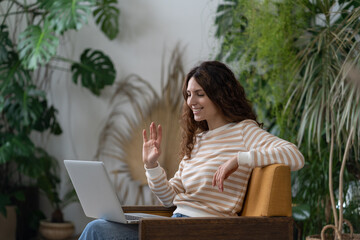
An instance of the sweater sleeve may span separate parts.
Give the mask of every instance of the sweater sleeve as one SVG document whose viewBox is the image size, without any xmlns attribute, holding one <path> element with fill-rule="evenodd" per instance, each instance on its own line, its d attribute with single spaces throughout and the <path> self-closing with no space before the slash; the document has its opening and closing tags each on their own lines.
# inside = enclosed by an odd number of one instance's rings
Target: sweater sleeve
<svg viewBox="0 0 360 240">
<path fill-rule="evenodd" d="M 182 172 L 183 168 L 183 161 L 179 164 L 179 168 L 172 179 L 168 180 L 164 169 L 158 165 L 158 167 L 151 169 L 146 169 L 146 174 L 148 182 L 149 187 L 153 193 L 157 196 L 164 206 L 168 207 L 173 205 L 173 200 L 177 194 L 185 192 L 182 184 L 181 177 Z"/>
<path fill-rule="evenodd" d="M 289 142 L 279 138 L 273 135 L 262 129 L 253 121 L 247 121 L 243 125 L 242 131 L 244 144 L 248 151 L 250 163 L 251 167 L 261 167 L 277 163 L 288 165 L 292 171 L 300 170 L 304 165 L 304 157 L 295 145 Z"/>
</svg>

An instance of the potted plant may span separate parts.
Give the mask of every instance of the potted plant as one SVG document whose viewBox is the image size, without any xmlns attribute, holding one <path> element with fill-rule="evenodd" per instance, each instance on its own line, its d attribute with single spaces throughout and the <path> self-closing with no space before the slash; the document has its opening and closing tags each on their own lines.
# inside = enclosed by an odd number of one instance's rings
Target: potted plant
<svg viewBox="0 0 360 240">
<path fill-rule="evenodd" d="M 304 138 L 308 138 L 309 148 L 311 143 L 316 145 L 320 157 L 322 150 L 322 145 L 327 144 L 329 148 L 328 163 L 328 178 L 330 202 L 333 218 L 333 224 L 326 225 L 321 231 L 321 239 L 325 239 L 325 232 L 330 228 L 334 230 L 332 238 L 344 239 L 349 236 L 343 233 L 344 223 L 352 230 L 352 224 L 343 218 L 344 197 L 344 175 L 347 161 L 353 153 L 359 152 L 360 126 L 360 118 L 359 73 L 359 53 L 360 47 L 358 39 L 360 27 L 358 21 L 360 14 L 360 4 L 356 1 L 338 1 L 339 5 L 334 1 L 319 1 L 315 3 L 304 1 L 303 5 L 309 13 L 316 15 L 318 22 L 313 22 L 305 31 L 303 38 L 298 40 L 302 47 L 298 55 L 299 63 L 296 67 L 296 78 L 293 82 L 293 91 L 288 103 L 291 110 L 290 119 L 301 117 L 301 121 L 298 134 L 298 143 L 302 142 Z M 338 188 L 333 186 L 335 165 L 340 165 L 338 173 L 339 184 Z M 353 239 L 360 239 L 360 234 L 349 233 Z M 316 236 L 310 236 L 306 239 L 319 239 L 320 235 Z M 338 189 L 338 199 L 337 201 L 333 189 Z M 337 156 L 339 164 L 333 161 Z M 356 162 L 355 153 L 351 158 Z"/>
<path fill-rule="evenodd" d="M 61 129 L 55 116 L 56 112 L 55 107 L 49 107 L 45 98 L 45 93 L 38 90 L 24 77 L 12 81 L 0 83 L 0 108 L 1 112 L 0 117 L 1 126 L 0 131 L 0 210 L 2 215 L 6 216 L 6 206 L 13 205 L 18 205 L 27 200 L 27 194 L 29 187 L 36 186 L 44 191 L 48 191 L 49 173 L 52 172 L 55 160 L 40 147 L 36 147 L 30 138 L 31 131 L 37 131 L 41 132 L 48 131 L 54 134 L 61 134 Z M 24 214 L 24 211 L 19 211 L 20 214 Z M 19 215 L 22 219 L 23 215 Z"/>
<path fill-rule="evenodd" d="M 292 174 L 294 199 L 296 206 L 308 206 L 307 210 L 310 215 L 298 222 L 300 234 L 310 235 L 321 231 L 322 226 L 332 221 L 330 191 L 324 183 L 329 181 L 329 167 L 330 151 L 333 158 L 346 151 L 346 144 L 350 131 L 349 125 L 358 126 L 358 101 L 356 92 L 359 88 L 355 83 L 360 81 L 352 76 L 356 76 L 358 72 L 356 68 L 358 46 L 357 35 L 359 28 L 357 21 L 359 6 L 358 1 L 309 1 L 305 0 L 265 1 L 227 0 L 219 5 L 215 22 L 217 26 L 216 36 L 222 41 L 218 58 L 231 64 L 239 74 L 239 78 L 248 90 L 249 95 L 260 118 L 269 129 L 273 133 L 298 144 L 306 160 L 305 168 Z M 342 173 L 333 176 L 331 187 L 336 192 L 341 179 L 347 182 L 360 180 L 357 173 L 360 169 L 356 153 L 359 145 L 357 140 L 351 146 L 347 161 L 342 165 L 339 160 L 333 162 L 331 172 Z M 330 109 L 333 110 L 337 123 L 332 126 L 336 129 L 334 144 L 331 148 L 329 130 Z M 350 207 L 356 200 L 347 201 L 346 215 L 357 214 Z M 290 95 L 292 95 L 286 111 L 282 112 Z M 358 139 L 358 131 L 354 130 L 352 139 Z M 342 191 L 346 192 L 349 186 L 344 183 Z M 290 88 L 289 95 L 283 94 Z M 321 108 L 321 100 L 325 100 Z M 299 132 L 299 138 L 295 138 Z"/>
<path fill-rule="evenodd" d="M 23 186 L 34 186 L 45 192 L 51 191 L 56 177 L 54 168 L 56 160 L 43 149 L 35 145 L 30 136 L 35 131 L 42 133 L 61 134 L 61 129 L 56 117 L 57 110 L 48 104 L 46 92 L 46 82 L 51 80 L 51 74 L 59 69 L 64 69 L 72 72 L 74 83 L 80 83 L 94 94 L 99 96 L 101 89 L 114 83 L 116 72 L 111 59 L 99 50 L 85 49 L 81 56 L 79 61 L 65 58 L 58 53 L 58 46 L 65 34 L 70 30 L 79 30 L 86 22 L 92 12 L 96 23 L 104 34 L 110 39 L 114 39 L 118 33 L 119 10 L 116 6 L 117 0 L 105 0 L 101 1 L 89 0 L 77 0 L 73 1 L 61 0 L 14 1 L 10 0 L 2 0 L 0 4 L 3 11 L 0 29 L 0 168 L 0 213 L 6 216 L 6 205 L 20 205 L 29 201 Z M 33 222 L 38 222 L 42 214 L 38 212 Z M 25 226 L 32 225 L 27 222 Z M 32 227 L 37 229 L 36 224 Z"/>
<path fill-rule="evenodd" d="M 59 196 L 58 185 L 60 181 L 54 181 L 52 191 L 47 192 L 46 195 L 50 201 L 54 209 L 49 220 L 44 220 L 40 221 L 40 225 L 39 230 L 40 234 L 45 238 L 51 240 L 55 240 L 66 239 L 73 236 L 75 229 L 74 224 L 70 221 L 65 221 L 63 214 L 63 209 L 70 204 L 78 201 L 77 195 L 74 189 L 72 187 L 61 199 Z"/>
</svg>

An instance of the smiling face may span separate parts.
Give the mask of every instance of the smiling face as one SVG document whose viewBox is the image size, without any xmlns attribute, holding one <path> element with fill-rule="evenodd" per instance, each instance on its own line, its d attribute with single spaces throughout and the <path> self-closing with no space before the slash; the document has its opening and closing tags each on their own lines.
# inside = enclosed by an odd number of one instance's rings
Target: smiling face
<svg viewBox="0 0 360 240">
<path fill-rule="evenodd" d="M 221 112 L 216 106 L 209 98 L 206 94 L 202 87 L 197 83 L 193 76 L 188 82 L 187 91 L 187 104 L 193 112 L 195 121 L 203 121 L 203 120 L 207 121 L 208 126 L 210 130 L 220 127 L 228 123 L 225 118 Z"/>
</svg>

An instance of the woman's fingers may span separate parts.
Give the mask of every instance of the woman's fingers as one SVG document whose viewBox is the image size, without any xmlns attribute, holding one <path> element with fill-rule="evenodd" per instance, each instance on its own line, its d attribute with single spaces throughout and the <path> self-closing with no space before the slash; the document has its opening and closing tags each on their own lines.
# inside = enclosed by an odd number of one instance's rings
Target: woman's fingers
<svg viewBox="0 0 360 240">
<path fill-rule="evenodd" d="M 146 131 L 147 130 L 143 129 L 143 143 L 144 143 L 148 141 L 146 133 Z"/>
<path fill-rule="evenodd" d="M 162 128 L 159 124 L 156 128 L 156 125 L 153 121 L 150 125 L 150 134 L 148 139 L 147 132 L 144 128 L 143 131 L 143 161 L 151 164 L 157 161 L 161 152 L 160 146 L 162 137 Z"/>
<path fill-rule="evenodd" d="M 217 171 L 216 171 L 213 177 L 212 182 L 212 187 L 215 187 L 216 185 Z"/>
<path fill-rule="evenodd" d="M 220 192 L 224 191 L 223 190 L 223 184 L 224 178 L 225 178 L 223 174 L 220 173 L 217 178 L 217 185 Z"/>
<path fill-rule="evenodd" d="M 160 148 L 160 146 L 162 138 L 162 128 L 160 124 L 158 126 L 157 141 L 157 142 Z"/>
<path fill-rule="evenodd" d="M 214 186 L 217 185 L 221 193 L 223 190 L 223 184 L 225 180 L 226 179 L 234 172 L 236 171 L 239 166 L 237 160 L 237 156 L 235 156 L 227 161 L 221 165 L 219 167 L 215 173 L 213 177 L 212 185 Z"/>
<path fill-rule="evenodd" d="M 153 121 L 150 125 L 150 139 L 154 140 L 160 143 L 161 143 L 162 133 L 162 129 L 161 125 L 157 125 L 159 126 L 157 128 L 156 125 Z"/>
<path fill-rule="evenodd" d="M 153 121 L 150 125 L 150 139 L 154 139 L 154 129 L 153 128 L 154 124 Z"/>
<path fill-rule="evenodd" d="M 223 181 L 225 180 L 225 176 L 222 172 L 220 168 L 215 172 L 215 173 L 213 177 L 212 184 L 213 187 L 217 186 L 220 192 L 224 191 L 223 190 Z"/>
</svg>

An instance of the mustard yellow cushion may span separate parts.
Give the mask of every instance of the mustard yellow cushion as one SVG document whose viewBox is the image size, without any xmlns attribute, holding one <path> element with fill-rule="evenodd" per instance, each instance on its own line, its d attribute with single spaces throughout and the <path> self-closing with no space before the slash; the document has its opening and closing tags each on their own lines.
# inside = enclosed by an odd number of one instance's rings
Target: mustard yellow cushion
<svg viewBox="0 0 360 240">
<path fill-rule="evenodd" d="M 291 216 L 292 212 L 291 203 L 292 203 L 291 194 L 291 176 L 289 167 L 281 164 L 274 164 L 261 168 L 259 167 L 254 169 L 250 178 L 241 216 Z"/>
</svg>

